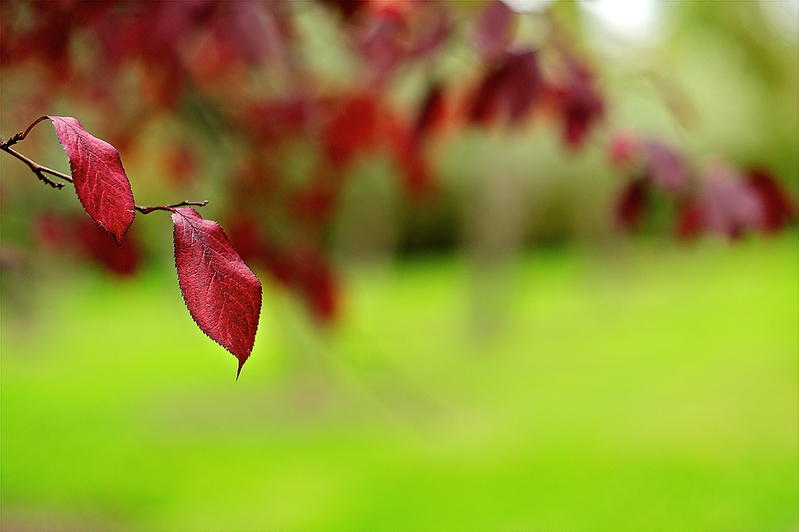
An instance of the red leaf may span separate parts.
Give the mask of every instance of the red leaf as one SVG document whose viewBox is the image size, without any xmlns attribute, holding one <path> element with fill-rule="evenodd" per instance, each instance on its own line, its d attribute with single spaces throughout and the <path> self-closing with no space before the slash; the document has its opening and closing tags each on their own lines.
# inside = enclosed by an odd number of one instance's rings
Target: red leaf
<svg viewBox="0 0 799 532">
<path fill-rule="evenodd" d="M 202 331 L 234 355 L 239 361 L 237 378 L 253 347 L 261 306 L 261 284 L 255 275 L 242 260 L 217 222 L 205 220 L 192 208 L 177 208 L 172 215 L 174 226 L 175 259 L 181 291 L 190 314 Z"/>
<path fill-rule="evenodd" d="M 71 117 L 62 117 L 50 116 L 59 140 L 68 155 L 75 190 L 85 210 L 97 224 L 106 229 L 113 237 L 119 247 L 135 217 L 134 202 L 132 191 L 117 151 L 112 145 L 89 134 L 77 120 Z"/>
<path fill-rule="evenodd" d="M 365 2 L 364 0 L 319 0 L 322 2 L 331 5 L 339 11 L 345 20 L 351 19 L 363 6 Z"/>
<path fill-rule="evenodd" d="M 746 176 L 749 187 L 760 197 L 764 210 L 762 224 L 763 230 L 767 233 L 774 233 L 796 217 L 796 209 L 793 201 L 789 195 L 780 185 L 774 176 L 767 170 L 760 168 L 753 168 L 748 171 Z"/>
<path fill-rule="evenodd" d="M 85 255 L 95 263 L 103 266 L 113 273 L 119 276 L 132 276 L 138 272 L 142 261 L 142 252 L 141 247 L 133 234 L 127 238 L 125 245 L 117 248 L 107 233 L 87 219 L 81 215 L 81 222 L 76 226 L 77 238 Z"/>
<path fill-rule="evenodd" d="M 648 164 L 648 170 L 653 180 L 654 184 L 665 192 L 672 194 L 679 194 L 687 187 L 689 179 L 688 171 L 680 155 L 664 143 L 653 141 L 647 145 L 649 159 Z"/>
<path fill-rule="evenodd" d="M 399 12 L 389 8 L 376 14 L 365 29 L 366 33 L 360 39 L 359 48 L 361 53 L 369 66 L 375 79 L 380 82 L 386 81 L 391 73 L 399 64 L 406 52 L 406 27 Z"/>
<path fill-rule="evenodd" d="M 375 142 L 378 125 L 378 105 L 373 96 L 364 94 L 355 96 L 345 102 L 341 109 L 333 116 L 323 133 L 325 148 L 328 157 L 334 168 L 341 168 L 347 165 L 356 154 L 372 149 Z"/>
<path fill-rule="evenodd" d="M 414 125 L 414 132 L 415 142 L 419 142 L 423 138 L 433 129 L 444 121 L 446 117 L 446 111 L 443 94 L 443 90 L 441 84 L 435 83 L 428 88 L 428 91 L 423 101 Z"/>
<path fill-rule="evenodd" d="M 531 48 L 512 52 L 503 52 L 501 66 L 487 74 L 476 93 L 471 111 L 471 122 L 488 126 L 496 118 L 506 119 L 510 124 L 519 124 L 524 120 L 539 96 L 541 84 L 537 52 Z"/>
<path fill-rule="evenodd" d="M 246 213 L 238 212 L 232 216 L 234 216 L 232 221 L 226 223 L 228 229 L 227 233 L 232 244 L 239 254 L 242 260 L 250 262 L 257 261 L 263 262 L 264 250 L 264 246 L 261 241 L 258 220 L 254 217 Z"/>
<path fill-rule="evenodd" d="M 683 204 L 678 215 L 676 230 L 677 237 L 686 240 L 696 238 L 705 228 L 707 215 L 706 210 L 703 204 L 693 200 L 689 200 Z"/>
<path fill-rule="evenodd" d="M 554 89 L 554 92 L 559 95 L 563 125 L 563 138 L 565 145 L 569 148 L 576 149 L 581 147 L 587 139 L 591 127 L 604 116 L 604 101 L 595 86 L 592 74 L 585 65 L 572 58 L 567 58 L 569 77 L 564 86 Z"/>
<path fill-rule="evenodd" d="M 617 223 L 625 229 L 631 230 L 638 226 L 641 222 L 647 210 L 647 195 L 646 184 L 644 180 L 638 179 L 629 183 L 618 199 L 615 210 L 615 215 Z"/>
<path fill-rule="evenodd" d="M 296 249 L 287 256 L 292 272 L 291 287 L 300 291 L 313 316 L 322 324 L 329 324 L 335 316 L 339 308 L 339 286 L 331 264 L 320 251 L 306 248 L 307 249 Z"/>
<path fill-rule="evenodd" d="M 748 229 L 762 225 L 764 214 L 764 208 L 761 198 L 752 188 L 747 185 L 738 172 L 722 163 L 715 162 L 708 166 L 704 177 L 706 182 L 703 197 L 707 228 L 712 231 L 729 239 L 737 239 Z"/>
<path fill-rule="evenodd" d="M 335 206 L 336 194 L 334 187 L 323 182 L 314 182 L 293 194 L 291 202 L 291 206 L 300 219 L 308 222 L 315 223 L 323 222 L 328 220 Z"/>
<path fill-rule="evenodd" d="M 486 4 L 479 16 L 474 32 L 474 42 L 479 51 L 489 59 L 494 59 L 500 56 L 507 46 L 512 42 L 515 32 L 515 24 L 516 20 L 513 12 L 503 1 L 495 0 Z"/>
<path fill-rule="evenodd" d="M 430 168 L 419 145 L 418 128 L 416 132 L 408 126 L 398 121 L 387 121 L 386 126 L 387 138 L 399 167 L 403 181 L 409 193 L 414 197 L 418 199 L 432 192 L 434 183 Z"/>
</svg>

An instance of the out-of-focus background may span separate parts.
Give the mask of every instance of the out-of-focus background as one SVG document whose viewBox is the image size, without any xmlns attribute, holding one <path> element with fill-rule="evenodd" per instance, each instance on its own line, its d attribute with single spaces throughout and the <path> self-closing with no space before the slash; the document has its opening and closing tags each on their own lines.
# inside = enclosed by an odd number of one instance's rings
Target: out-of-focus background
<svg viewBox="0 0 799 532">
<path fill-rule="evenodd" d="M 3 530 L 263 530 L 275 529 L 798 530 L 797 438 L 799 303 L 796 209 L 799 132 L 799 6 L 796 1 L 660 2 L 649 0 L 443 2 L 377 1 L 196 2 L 3 2 L 0 6 L 0 134 L 5 140 L 42 115 L 75 116 L 91 133 L 118 148 L 139 206 L 210 200 L 201 215 L 219 222 L 265 287 L 256 347 L 236 382 L 236 360 L 197 329 L 181 300 L 172 257 L 171 220 L 162 212 L 138 216 L 121 248 L 87 217 L 69 186 L 53 191 L 8 153 L 0 153 L 1 500 Z M 14 148 L 48 167 L 68 173 L 70 164 L 46 121 Z"/>
</svg>

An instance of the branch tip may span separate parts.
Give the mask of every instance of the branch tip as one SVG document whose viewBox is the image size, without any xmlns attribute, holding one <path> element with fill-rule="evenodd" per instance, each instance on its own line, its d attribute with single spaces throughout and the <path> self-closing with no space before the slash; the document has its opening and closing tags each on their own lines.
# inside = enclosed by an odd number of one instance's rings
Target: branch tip
<svg viewBox="0 0 799 532">
<path fill-rule="evenodd" d="M 174 212 L 178 208 L 186 206 L 204 206 L 208 204 L 208 199 L 203 201 L 184 201 L 176 204 L 160 206 L 134 206 L 135 210 L 139 211 L 142 214 L 148 214 L 154 211 L 159 210 L 171 211 Z"/>
</svg>

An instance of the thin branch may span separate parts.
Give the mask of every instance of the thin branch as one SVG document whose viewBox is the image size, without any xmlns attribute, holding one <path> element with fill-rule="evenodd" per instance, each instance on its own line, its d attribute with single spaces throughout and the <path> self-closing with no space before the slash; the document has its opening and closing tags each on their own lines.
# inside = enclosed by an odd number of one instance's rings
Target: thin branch
<svg viewBox="0 0 799 532">
<path fill-rule="evenodd" d="M 44 174 L 49 174 L 53 176 L 64 180 L 72 184 L 74 179 L 70 176 L 43 166 L 35 162 L 10 147 L 20 141 L 24 140 L 33 127 L 40 122 L 49 118 L 48 116 L 42 116 L 35 121 L 23 132 L 17 133 L 4 142 L 0 142 L 0 150 L 5 151 L 25 163 L 38 178 L 54 188 L 60 189 L 64 187 L 64 183 L 54 181 Z M 176 204 L 161 206 L 134 206 L 135 210 L 143 214 L 148 214 L 156 210 L 175 211 L 176 208 L 187 206 L 207 206 L 208 200 L 198 202 L 194 201 L 185 201 Z"/>
<path fill-rule="evenodd" d="M 9 146 L 14 144 L 18 140 L 23 139 L 30 129 L 30 127 L 22 134 L 18 134 L 13 137 L 7 142 L 0 144 L 0 150 L 4 151 L 24 162 L 38 178 L 54 188 L 60 189 L 64 187 L 64 183 L 56 182 L 47 177 L 45 173 L 72 183 L 73 181 L 72 177 L 62 173 L 40 165 L 12 149 Z"/>
<path fill-rule="evenodd" d="M 27 127 L 24 132 L 17 133 L 4 142 L 0 143 L 0 150 L 4 151 L 24 162 L 39 179 L 54 188 L 61 189 L 65 185 L 59 182 L 55 182 L 44 174 L 48 174 L 66 181 L 72 183 L 73 181 L 72 177 L 41 165 L 10 148 L 15 144 L 20 141 L 25 139 L 34 126 L 44 120 L 49 119 L 49 116 L 41 116 Z"/>
<path fill-rule="evenodd" d="M 179 207 L 188 206 L 204 206 L 208 204 L 208 200 L 198 202 L 186 201 L 177 204 L 162 206 L 149 206 L 145 207 L 136 205 L 134 209 L 143 214 L 148 214 L 154 211 L 158 210 L 173 211 Z"/>
<path fill-rule="evenodd" d="M 42 116 L 32 123 L 28 127 L 24 132 L 17 133 L 8 139 L 10 140 L 0 143 L 0 149 L 6 151 L 5 149 L 15 144 L 19 141 L 24 140 L 28 134 L 32 129 L 35 126 L 40 122 L 50 118 L 47 116 Z"/>
</svg>

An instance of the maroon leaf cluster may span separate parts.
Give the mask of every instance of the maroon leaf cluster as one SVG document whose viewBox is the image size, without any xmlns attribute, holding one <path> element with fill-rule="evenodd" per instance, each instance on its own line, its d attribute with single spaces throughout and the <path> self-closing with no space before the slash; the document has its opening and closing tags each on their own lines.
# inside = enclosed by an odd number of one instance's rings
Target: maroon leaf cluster
<svg viewBox="0 0 799 532">
<path fill-rule="evenodd" d="M 263 235 L 257 219 L 250 215 L 241 215 L 229 223 L 231 241 L 246 261 L 260 265 L 269 272 L 278 284 L 300 295 L 312 315 L 321 323 L 330 323 L 338 312 L 341 302 L 341 287 L 332 264 L 320 246 L 289 244 L 271 241 Z"/>
<path fill-rule="evenodd" d="M 536 50 L 525 50 L 519 52 L 505 51 L 496 53 L 496 66 L 485 77 L 476 92 L 471 113 L 471 121 L 487 126 L 498 119 L 513 124 L 521 123 L 539 96 L 541 83 Z"/>
<path fill-rule="evenodd" d="M 239 262 L 210 243 L 225 241 L 215 227 L 188 214 L 187 204 L 140 208 L 136 205 L 116 147 L 128 154 L 145 145 L 145 131 L 168 124 L 176 133 L 155 156 L 162 164 L 165 187 L 195 187 L 210 175 L 204 152 L 224 169 L 226 200 L 219 214 L 240 257 L 264 269 L 274 281 L 299 297 L 321 324 L 332 322 L 344 296 L 330 251 L 329 236 L 350 178 L 371 159 L 391 162 L 395 177 L 410 200 L 430 202 L 451 191 L 438 178 L 435 160 L 447 142 L 472 127 L 512 130 L 534 124 L 557 131 L 563 146 L 576 153 L 594 139 L 608 108 L 590 52 L 549 12 L 519 14 L 502 1 L 448 2 L 369 0 L 321 0 L 310 2 L 239 0 L 57 2 L 0 2 L 0 67 L 5 80 L 30 71 L 40 72 L 39 82 L 27 85 L 24 100 L 6 119 L 24 121 L 31 110 L 67 101 L 94 107 L 107 143 L 92 136 L 72 117 L 50 117 L 69 158 L 72 178 L 29 163 L 38 178 L 57 188 L 72 179 L 80 201 L 95 223 L 129 254 L 125 260 L 103 248 L 103 232 L 69 228 L 69 245 L 115 272 L 135 271 L 144 256 L 126 235 L 136 213 L 166 210 L 179 217 L 183 259 L 178 265 L 181 287 L 192 315 L 205 332 L 244 361 L 251 350 L 256 317 L 222 319 L 225 309 L 252 308 L 248 295 L 219 309 L 204 303 L 207 292 L 192 292 L 224 270 L 225 260 Z M 671 206 L 677 233 L 686 237 L 712 231 L 732 239 L 754 228 L 774 232 L 797 218 L 793 200 L 767 170 L 740 171 L 712 165 L 700 172 L 668 143 L 628 136 L 611 142 L 611 160 L 625 176 L 615 212 L 618 224 L 631 230 L 644 224 L 664 202 Z M 329 49 L 346 55 L 347 76 L 331 75 L 330 64 L 307 27 L 320 17 L 336 36 Z M 522 16 L 535 20 L 535 26 L 522 26 Z M 533 37 L 520 28 L 541 28 Z M 51 227 L 41 234 L 59 233 Z"/>
<path fill-rule="evenodd" d="M 675 233 L 682 238 L 693 238 L 705 232 L 713 233 L 727 239 L 737 239 L 753 229 L 770 234 L 796 219 L 795 202 L 772 174 L 764 169 L 756 169 L 743 173 L 717 159 L 709 161 L 702 171 L 692 171 L 684 157 L 672 147 L 661 141 L 634 138 L 627 135 L 619 135 L 612 141 L 609 149 L 611 162 L 623 171 L 628 180 L 617 198 L 615 215 L 618 225 L 629 230 L 639 227 L 651 210 L 655 197 L 660 196 L 672 205 L 676 214 Z"/>
<path fill-rule="evenodd" d="M 528 46 L 514 45 L 517 17 L 503 1 L 493 0 L 483 7 L 474 30 L 473 42 L 485 65 L 486 72 L 477 87 L 468 107 L 468 118 L 471 123 L 487 126 L 497 123 L 505 125 L 520 125 L 536 110 L 544 114 L 554 115 L 561 121 L 564 146 L 579 149 L 587 139 L 591 129 L 604 115 L 604 102 L 595 85 L 594 78 L 588 66 L 570 49 L 559 45 L 556 56 L 558 61 L 555 73 L 545 76 L 539 64 L 539 50 Z"/>
<path fill-rule="evenodd" d="M 580 147 L 587 138 L 591 127 L 601 119 L 604 113 L 604 102 L 594 86 L 593 77 L 586 66 L 572 58 L 567 61 L 567 72 L 565 81 L 561 86 L 556 85 L 549 91 L 555 95 L 556 106 L 562 118 L 563 124 L 563 139 L 565 144 L 572 148 Z"/>
<path fill-rule="evenodd" d="M 480 13 L 475 26 L 473 38 L 475 47 L 486 59 L 491 60 L 498 58 L 504 53 L 513 40 L 517 22 L 513 12 L 505 3 L 498 0 L 494 0 L 487 3 Z"/>
<path fill-rule="evenodd" d="M 393 161 L 398 179 L 411 199 L 429 201 L 442 191 L 431 158 L 449 133 L 476 123 L 485 126 L 520 126 L 536 115 L 556 115 L 564 131 L 564 145 L 581 146 L 601 114 L 601 99 L 586 66 L 570 47 L 544 41 L 535 47 L 517 41 L 519 15 L 499 0 L 481 3 L 320 0 L 312 3 L 217 0 L 130 2 L 120 0 L 104 2 L 0 2 L 0 59 L 4 73 L 42 65 L 46 81 L 30 88 L 30 98 L 40 106 L 51 104 L 55 86 L 63 98 L 90 102 L 97 109 L 107 140 L 131 153 L 151 121 L 191 116 L 199 120 L 191 128 L 191 142 L 178 141 L 163 150 L 165 172 L 175 185 L 191 185 L 205 173 L 194 146 L 229 138 L 230 151 L 214 153 L 228 166 L 232 204 L 223 215 L 228 220 L 251 219 L 275 256 L 293 256 L 293 250 L 308 250 L 325 275 L 305 274 L 296 277 L 328 280 L 280 282 L 306 300 L 316 316 L 327 316 L 337 305 L 311 301 L 338 301 L 338 297 L 309 297 L 310 293 L 338 294 L 326 240 L 352 169 L 367 157 L 388 157 Z M 313 10 L 331 19 L 355 67 L 348 81 L 332 82 L 311 65 L 319 62 L 307 55 L 306 32 L 296 21 Z M 127 194 L 87 199 L 109 187 L 87 187 L 88 177 L 76 175 L 76 189 L 93 218 L 121 242 L 133 216 Z M 86 144 L 96 143 L 73 124 L 57 121 L 75 170 L 93 172 L 102 166 L 106 181 L 123 174 L 111 150 L 98 150 L 99 158 L 84 162 Z M 477 67 L 478 79 L 452 77 L 438 66 L 465 52 Z M 395 90 L 404 76 L 422 74 L 428 89 L 401 103 Z M 305 146 L 308 163 L 300 176 L 286 171 L 297 159 L 296 146 Z M 542 54 L 554 50 L 555 68 L 545 77 L 540 64 Z M 268 260 L 259 261 L 279 281 Z M 75 53 L 90 42 L 91 54 Z M 469 33 L 463 39 L 462 22 Z M 136 99 L 122 97 L 134 91 Z"/>
<path fill-rule="evenodd" d="M 133 232 L 126 235 L 124 246 L 118 246 L 108 232 L 84 216 L 77 217 L 71 214 L 48 212 L 37 217 L 35 228 L 36 240 L 40 247 L 64 254 L 77 254 L 79 258 L 87 260 L 109 271 L 116 276 L 125 277 L 138 273 L 146 256 L 141 243 Z"/>
</svg>

